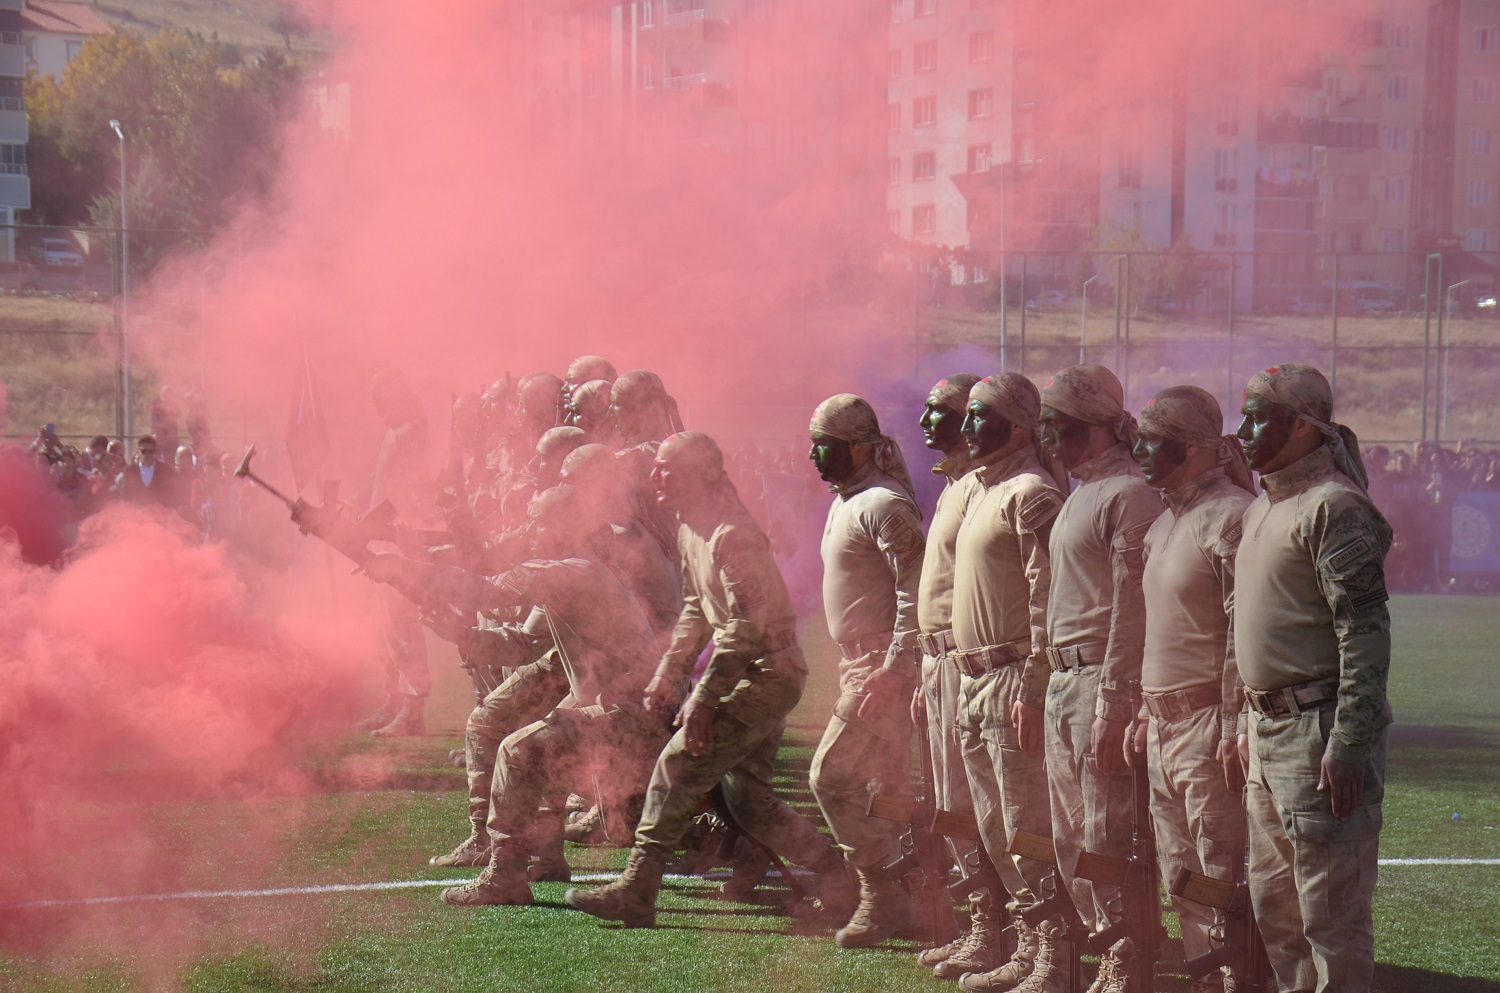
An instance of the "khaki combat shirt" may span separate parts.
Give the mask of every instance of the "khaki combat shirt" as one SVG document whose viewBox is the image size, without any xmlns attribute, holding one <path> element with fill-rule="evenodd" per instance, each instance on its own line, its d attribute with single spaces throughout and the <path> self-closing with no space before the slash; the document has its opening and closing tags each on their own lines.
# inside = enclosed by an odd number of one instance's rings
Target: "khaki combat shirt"
<svg viewBox="0 0 1500 993">
<path fill-rule="evenodd" d="M 824 566 L 823 597 L 830 633 L 836 642 L 853 642 L 868 636 L 893 632 L 883 666 L 904 673 L 914 673 L 921 660 L 917 639 L 917 592 L 925 545 L 919 511 L 900 483 L 877 469 L 872 461 L 834 489 L 836 497 L 829 510 L 821 547 Z"/>
<path fill-rule="evenodd" d="M 972 464 L 964 454 L 941 459 L 932 470 L 934 475 L 941 475 L 946 479 L 929 525 L 917 597 L 919 630 L 924 634 L 935 635 L 952 629 L 955 540 L 968 502 L 975 490 L 971 470 Z"/>
<path fill-rule="evenodd" d="M 1288 467 L 1260 477 L 1264 492 L 1247 508 L 1236 562 L 1235 641 L 1239 673 L 1246 687 L 1264 692 L 1327 678 L 1338 678 L 1337 704 L 1327 754 L 1344 762 L 1361 763 L 1368 759 L 1371 743 L 1390 720 L 1386 692 L 1391 646 L 1383 563 L 1392 541 L 1391 527 L 1365 494 L 1335 467 L 1330 451 L 1325 446 Z"/>
<path fill-rule="evenodd" d="M 1052 580 L 1046 534 L 1066 499 L 1039 462 L 1031 446 L 973 471 L 978 496 L 971 500 L 958 532 L 953 621 L 954 639 L 960 650 L 997 646 L 1024 639 L 1030 643 L 1030 653 L 1024 664 L 1019 699 L 1036 708 L 1043 708 L 1050 671 L 1045 655 L 1048 591 Z"/>
<path fill-rule="evenodd" d="M 1234 557 L 1239 543 L 1243 513 L 1254 497 L 1228 478 L 1223 469 L 1214 469 L 1163 495 L 1166 508 L 1145 535 L 1143 590 L 1146 608 L 1146 628 L 1141 679 L 1143 691 L 1154 693 L 1181 691 L 1217 681 L 1221 688 L 1221 729 L 1225 738 L 1233 738 L 1243 702 L 1235 663 L 1232 621 L 1234 598 Z"/>
<path fill-rule="evenodd" d="M 1141 553 L 1144 534 L 1162 510 L 1162 502 L 1125 446 L 1120 443 L 1070 471 L 1081 484 L 1069 495 L 1053 527 L 1049 546 L 1052 569 L 1047 628 L 1049 645 L 1060 647 L 1104 646 L 1096 713 L 1099 718 L 1124 722 L 1134 717 L 1129 702 L 1129 683 L 1139 678 L 1144 637 L 1144 614 Z"/>
</svg>

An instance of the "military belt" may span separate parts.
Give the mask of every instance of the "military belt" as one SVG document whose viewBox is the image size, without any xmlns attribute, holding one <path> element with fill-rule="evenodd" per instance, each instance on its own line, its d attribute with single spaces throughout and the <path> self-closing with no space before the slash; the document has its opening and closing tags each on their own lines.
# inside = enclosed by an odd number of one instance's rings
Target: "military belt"
<svg viewBox="0 0 1500 993">
<path fill-rule="evenodd" d="M 1316 709 L 1337 699 L 1339 677 L 1331 677 L 1324 679 L 1268 691 L 1258 691 L 1246 688 L 1246 696 L 1249 706 L 1264 717 L 1298 716 L 1305 711 Z"/>
<path fill-rule="evenodd" d="M 1209 683 L 1193 687 L 1186 690 L 1156 693 L 1143 692 L 1142 697 L 1147 709 L 1152 716 L 1159 719 L 1168 720 L 1186 716 L 1199 710 L 1219 704 L 1222 698 L 1222 687 L 1216 683 Z"/>
<path fill-rule="evenodd" d="M 1080 670 L 1088 666 L 1099 664 L 1104 661 L 1106 648 L 1105 643 L 1088 643 L 1081 645 L 1062 648 L 1048 646 L 1045 650 L 1049 666 L 1053 672 L 1061 672 L 1073 670 Z"/>
<path fill-rule="evenodd" d="M 883 651 L 889 648 L 893 640 L 893 632 L 888 632 L 866 635 L 852 641 L 837 643 L 842 656 L 847 661 L 855 661 L 877 651 Z"/>
<path fill-rule="evenodd" d="M 976 678 L 1021 661 L 1029 656 L 1031 647 L 1029 639 L 1020 639 L 997 646 L 986 646 L 974 649 L 956 649 L 949 653 L 961 672 L 965 675 Z"/>
<path fill-rule="evenodd" d="M 797 646 L 798 640 L 794 630 L 785 630 L 780 632 L 767 634 L 765 638 L 764 649 L 765 655 L 771 655 Z"/>
<path fill-rule="evenodd" d="M 930 635 L 926 634 L 918 634 L 918 645 L 924 655 L 935 658 L 953 651 L 957 647 L 951 629 Z"/>
</svg>

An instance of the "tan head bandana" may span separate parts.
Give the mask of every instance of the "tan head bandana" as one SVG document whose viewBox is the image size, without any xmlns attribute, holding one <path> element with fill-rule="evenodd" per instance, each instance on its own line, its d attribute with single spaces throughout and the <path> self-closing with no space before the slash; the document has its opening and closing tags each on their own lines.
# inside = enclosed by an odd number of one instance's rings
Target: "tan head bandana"
<svg viewBox="0 0 1500 993">
<path fill-rule="evenodd" d="M 971 389 L 970 398 L 1019 427 L 1033 432 L 1033 449 L 1038 460 L 1065 494 L 1068 489 L 1068 476 L 1063 466 L 1040 442 L 1037 432 L 1042 400 L 1036 386 L 1026 377 L 1016 373 L 1004 372 L 981 380 Z"/>
<path fill-rule="evenodd" d="M 1298 363 L 1284 363 L 1266 368 L 1252 376 L 1245 390 L 1246 397 L 1253 394 L 1290 409 L 1298 417 L 1316 427 L 1324 436 L 1340 471 L 1367 492 L 1368 478 L 1362 462 L 1357 438 L 1351 429 L 1332 420 L 1333 397 L 1330 384 L 1321 372 L 1309 365 Z"/>
<path fill-rule="evenodd" d="M 1207 391 L 1195 386 L 1185 385 L 1166 388 L 1148 401 L 1141 411 L 1140 429 L 1186 445 L 1202 448 L 1215 448 L 1219 465 L 1231 480 L 1251 493 L 1255 492 L 1250 472 L 1237 436 L 1222 434 L 1223 424 L 1222 410 L 1216 399 Z"/>
<path fill-rule="evenodd" d="M 601 379 L 595 379 L 582 384 L 574 391 L 571 402 L 572 407 L 581 413 L 594 418 L 602 418 L 607 412 L 611 402 L 611 383 Z"/>
<path fill-rule="evenodd" d="M 915 500 L 915 489 L 898 445 L 892 438 L 881 434 L 876 414 L 868 402 L 853 393 L 842 393 L 829 398 L 818 405 L 811 420 L 809 432 L 848 442 L 853 445 L 871 445 L 875 446 L 874 459 L 877 468 L 898 481 Z"/>
<path fill-rule="evenodd" d="M 979 377 L 969 373 L 959 373 L 945 378 L 937 383 L 929 393 L 929 402 L 961 414 L 964 410 L 970 396 L 970 391 L 974 384 L 979 381 Z"/>
<path fill-rule="evenodd" d="M 1133 449 L 1136 439 L 1137 429 L 1134 417 L 1124 408 L 1123 389 L 1115 374 L 1099 364 L 1084 364 L 1068 368 L 1056 374 L 1042 390 L 1041 403 L 1086 423 L 1111 428 L 1117 440 Z"/>
</svg>

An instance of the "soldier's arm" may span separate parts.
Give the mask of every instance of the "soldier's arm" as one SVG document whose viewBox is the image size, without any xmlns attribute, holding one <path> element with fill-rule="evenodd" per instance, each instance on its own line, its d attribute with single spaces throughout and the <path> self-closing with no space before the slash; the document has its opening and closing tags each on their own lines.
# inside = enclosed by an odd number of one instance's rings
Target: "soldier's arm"
<svg viewBox="0 0 1500 993">
<path fill-rule="evenodd" d="M 896 608 L 892 642 L 887 652 L 884 668 L 906 675 L 915 672 L 920 664 L 920 651 L 917 641 L 918 629 L 918 612 L 917 595 L 925 549 L 925 541 L 919 515 L 914 505 L 905 500 L 893 499 L 886 504 L 888 512 L 875 525 L 875 542 L 894 581 Z"/>
<path fill-rule="evenodd" d="M 1113 594 L 1109 637 L 1099 685 L 1096 716 L 1108 721 L 1127 722 L 1134 716 L 1129 697 L 1129 683 L 1140 679 L 1145 634 L 1145 611 L 1142 584 L 1144 535 L 1163 508 L 1160 499 L 1148 486 L 1132 486 L 1118 494 L 1106 509 L 1106 534 L 1109 544 Z"/>
<path fill-rule="evenodd" d="M 1234 562 L 1242 533 L 1241 515 L 1230 512 L 1220 524 L 1217 535 L 1209 550 L 1210 565 L 1219 583 L 1227 621 L 1226 630 L 1225 661 L 1221 677 L 1222 690 L 1220 714 L 1221 739 L 1233 741 L 1238 733 L 1240 716 L 1245 704 L 1244 686 L 1239 677 L 1235 644 L 1234 613 Z"/>
<path fill-rule="evenodd" d="M 659 664 L 655 678 L 667 685 L 686 685 L 696 660 L 711 636 L 712 629 L 703 612 L 699 593 L 692 579 L 691 571 L 683 568 L 683 603 L 673 630 L 670 643 Z"/>
<path fill-rule="evenodd" d="M 1389 723 L 1386 689 L 1391 645 L 1383 562 L 1392 537 L 1389 525 L 1369 501 L 1352 491 L 1343 491 L 1317 506 L 1307 522 L 1305 538 L 1316 568 L 1320 587 L 1331 610 L 1340 659 L 1339 686 L 1334 722 L 1327 749 L 1328 756 L 1341 762 L 1364 764 L 1378 732 Z"/>
<path fill-rule="evenodd" d="M 1051 530 L 1065 498 L 1058 490 L 1049 486 L 1022 494 L 1014 509 L 1014 524 L 1029 591 L 1028 608 L 1031 654 L 1023 664 L 1019 701 L 1031 707 L 1042 710 L 1050 677 L 1050 667 L 1044 653 L 1048 644 L 1046 620 L 1051 579 L 1049 546 Z"/>
<path fill-rule="evenodd" d="M 724 529 L 710 544 L 716 573 L 723 588 L 727 606 L 728 620 L 722 629 L 715 632 L 715 647 L 704 673 L 692 696 L 702 704 L 714 708 L 731 692 L 751 662 L 765 653 L 769 602 L 766 591 L 768 579 L 766 570 L 775 568 L 767 539 L 752 529 L 732 527 Z"/>
</svg>

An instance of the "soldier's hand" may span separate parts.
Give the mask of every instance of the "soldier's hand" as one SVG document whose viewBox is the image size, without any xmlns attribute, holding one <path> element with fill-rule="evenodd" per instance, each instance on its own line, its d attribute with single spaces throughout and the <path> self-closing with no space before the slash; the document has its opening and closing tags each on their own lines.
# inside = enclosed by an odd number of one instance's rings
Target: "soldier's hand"
<svg viewBox="0 0 1500 993">
<path fill-rule="evenodd" d="M 648 711 L 664 714 L 669 714 L 676 711 L 680 702 L 676 687 L 669 681 L 659 676 L 653 676 L 646 688 L 644 694 L 644 706 Z"/>
<path fill-rule="evenodd" d="M 1250 764 L 1250 751 L 1247 733 L 1241 733 L 1236 735 L 1235 744 L 1235 750 L 1239 759 L 1241 776 L 1247 780 Z"/>
<path fill-rule="evenodd" d="M 1142 719 L 1134 719 L 1128 726 L 1122 745 L 1122 754 L 1126 766 L 1134 768 L 1138 760 L 1144 763 L 1147 735 L 1147 721 Z"/>
<path fill-rule="evenodd" d="M 914 726 L 925 724 L 926 714 L 925 694 L 922 686 L 918 685 L 914 690 L 910 706 L 910 713 Z"/>
<path fill-rule="evenodd" d="M 1223 769 L 1226 785 L 1232 792 L 1237 792 L 1245 786 L 1246 771 L 1242 766 L 1236 741 L 1228 739 L 1221 739 L 1216 748 L 1216 756 Z"/>
<path fill-rule="evenodd" d="M 1364 763 L 1348 763 L 1325 755 L 1322 759 L 1318 791 L 1329 794 L 1333 815 L 1341 820 L 1345 820 L 1353 814 L 1362 800 L 1364 769 Z"/>
<path fill-rule="evenodd" d="M 300 531 L 305 534 L 318 534 L 322 523 L 321 509 L 299 498 L 294 503 L 291 509 L 291 518 L 298 526 Z"/>
<path fill-rule="evenodd" d="M 1027 704 L 1018 699 L 1012 706 L 1011 719 L 1016 729 L 1019 744 L 1021 749 L 1028 752 L 1040 752 L 1043 748 L 1043 710 Z"/>
<path fill-rule="evenodd" d="M 396 554 L 382 553 L 368 553 L 360 563 L 360 570 L 376 582 L 389 583 L 399 574 L 398 562 L 402 558 Z"/>
<path fill-rule="evenodd" d="M 903 681 L 899 673 L 881 666 L 871 671 L 861 686 L 862 697 L 856 715 L 859 720 L 872 720 L 892 712 L 899 704 Z"/>
<path fill-rule="evenodd" d="M 1098 772 L 1102 775 L 1111 775 L 1122 769 L 1123 753 L 1123 745 L 1129 726 L 1128 722 L 1108 720 L 1096 717 L 1092 726 L 1090 752 L 1094 759 Z"/>
<path fill-rule="evenodd" d="M 679 713 L 675 723 L 683 728 L 688 752 L 693 756 L 701 756 L 712 743 L 712 720 L 714 713 L 714 708 L 707 706 L 695 697 L 690 697 Z"/>
</svg>

